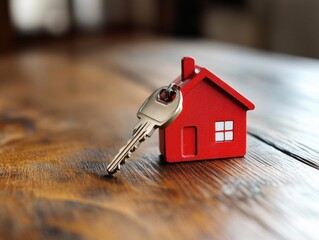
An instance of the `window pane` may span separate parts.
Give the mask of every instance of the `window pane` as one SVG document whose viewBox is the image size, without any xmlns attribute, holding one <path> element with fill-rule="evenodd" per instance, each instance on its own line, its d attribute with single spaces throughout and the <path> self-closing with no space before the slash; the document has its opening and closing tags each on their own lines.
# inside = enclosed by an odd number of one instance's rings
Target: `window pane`
<svg viewBox="0 0 319 240">
<path fill-rule="evenodd" d="M 233 121 L 226 121 L 225 124 L 225 130 L 233 130 Z"/>
<path fill-rule="evenodd" d="M 220 121 L 222 122 L 215 122 L 215 131 L 223 131 L 224 129 L 224 122 Z"/>
<path fill-rule="evenodd" d="M 215 141 L 217 142 L 224 141 L 224 133 L 222 132 L 216 132 L 215 135 Z"/>
<path fill-rule="evenodd" d="M 225 132 L 225 140 L 228 141 L 232 141 L 233 139 L 233 131 L 228 131 L 230 132 Z"/>
</svg>

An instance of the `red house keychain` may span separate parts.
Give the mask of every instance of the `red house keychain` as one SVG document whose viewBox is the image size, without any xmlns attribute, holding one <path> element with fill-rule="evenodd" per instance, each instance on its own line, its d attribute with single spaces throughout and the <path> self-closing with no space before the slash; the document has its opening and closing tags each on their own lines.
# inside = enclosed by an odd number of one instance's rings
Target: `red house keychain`
<svg viewBox="0 0 319 240">
<path fill-rule="evenodd" d="M 182 60 L 182 74 L 167 87 L 164 87 L 157 90 L 146 100 L 137 113 L 139 120 L 133 131 L 133 136 L 114 158 L 107 167 L 107 173 L 113 174 L 120 169 L 120 165 L 123 164 L 147 137 L 151 137 L 155 129 L 160 128 L 160 150 L 167 162 L 179 162 L 243 156 L 246 152 L 246 111 L 254 109 L 254 104 L 248 100 L 212 73 L 206 69 L 195 65 L 194 59 L 185 56 Z"/>
<path fill-rule="evenodd" d="M 168 162 L 179 162 L 244 156 L 246 152 L 246 111 L 255 109 L 255 105 L 215 75 L 205 68 L 195 65 L 194 59 L 189 57 L 182 58 L 182 74 L 174 82 L 183 94 L 183 110 L 173 123 L 167 127 L 160 130 L 160 152 Z"/>
</svg>

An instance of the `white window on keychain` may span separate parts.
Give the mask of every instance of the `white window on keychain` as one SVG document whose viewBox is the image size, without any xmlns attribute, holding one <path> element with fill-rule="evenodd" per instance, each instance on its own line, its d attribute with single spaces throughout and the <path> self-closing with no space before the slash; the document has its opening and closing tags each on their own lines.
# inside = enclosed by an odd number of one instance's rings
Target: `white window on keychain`
<svg viewBox="0 0 319 240">
<path fill-rule="evenodd" d="M 233 121 L 218 121 L 216 122 L 215 123 L 215 142 L 222 142 L 229 141 L 233 141 L 233 127 L 234 125 Z"/>
</svg>

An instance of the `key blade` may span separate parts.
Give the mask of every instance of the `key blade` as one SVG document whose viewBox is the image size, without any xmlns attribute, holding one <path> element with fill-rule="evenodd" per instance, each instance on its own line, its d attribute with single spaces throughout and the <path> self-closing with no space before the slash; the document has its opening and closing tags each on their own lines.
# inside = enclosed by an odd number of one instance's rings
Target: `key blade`
<svg viewBox="0 0 319 240">
<path fill-rule="evenodd" d="M 117 170 L 119 170 L 121 162 L 122 163 L 124 163 L 125 159 L 128 158 L 131 153 L 133 153 L 140 144 L 140 143 L 144 141 L 146 136 L 148 136 L 147 133 L 149 129 L 150 122 L 142 120 L 139 127 L 136 129 L 134 133 L 132 138 L 128 141 L 126 145 L 120 149 L 119 153 L 118 153 L 107 167 L 107 171 L 110 175 L 114 174 Z"/>
<path fill-rule="evenodd" d="M 142 124 L 141 124 L 135 132 L 132 138 L 128 141 L 126 145 L 120 149 L 118 153 L 107 167 L 107 170 L 109 174 L 112 174 L 116 172 L 120 167 L 121 162 L 128 156 L 131 149 L 134 145 L 144 133 L 144 130 L 143 132 L 146 123 Z"/>
</svg>

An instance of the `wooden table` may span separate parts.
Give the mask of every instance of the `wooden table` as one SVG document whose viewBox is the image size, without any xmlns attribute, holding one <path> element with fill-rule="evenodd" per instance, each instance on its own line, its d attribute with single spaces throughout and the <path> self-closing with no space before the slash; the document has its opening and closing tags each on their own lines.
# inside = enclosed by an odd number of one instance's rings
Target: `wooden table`
<svg viewBox="0 0 319 240">
<path fill-rule="evenodd" d="M 215 42 L 198 41 L 156 40 L 107 41 L 99 39 L 40 47 L 0 57 L 0 238 L 31 239 L 257 239 L 319 239 L 319 61 L 255 51 Z M 195 56 L 198 64 L 206 66 L 255 103 L 256 109 L 248 114 L 248 154 L 242 158 L 174 164 L 166 164 L 160 159 L 157 132 L 150 140 L 145 142 L 114 177 L 105 177 L 107 164 L 130 137 L 132 128 L 137 120 L 135 115 L 138 108 L 147 96 L 159 86 L 166 85 L 180 73 L 180 59 L 185 55 Z"/>
</svg>

